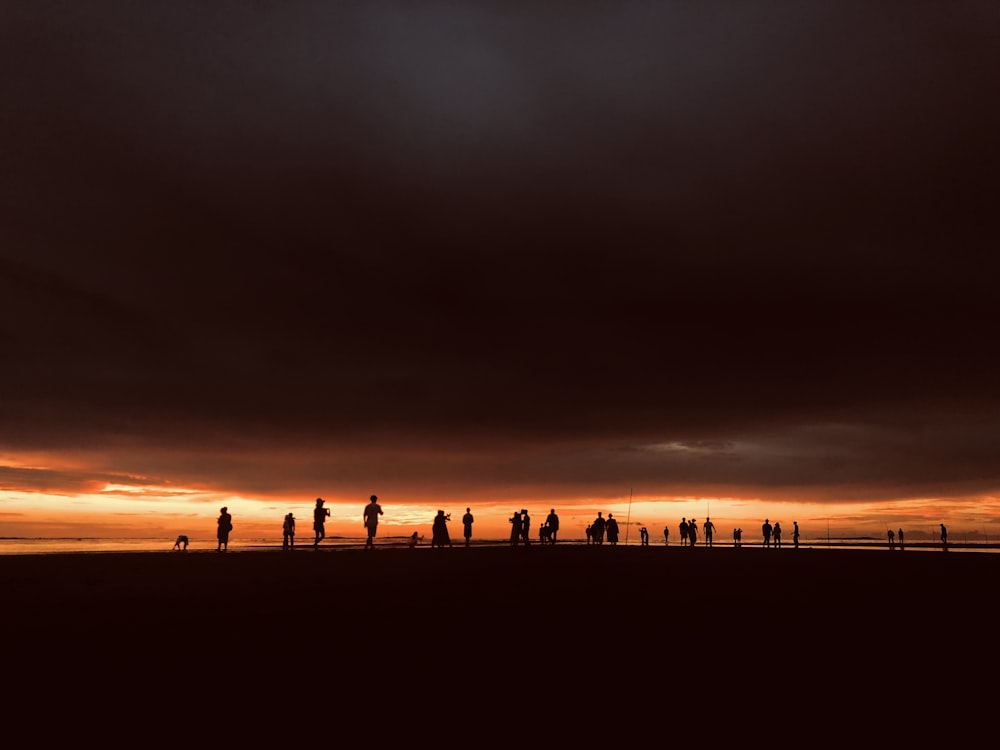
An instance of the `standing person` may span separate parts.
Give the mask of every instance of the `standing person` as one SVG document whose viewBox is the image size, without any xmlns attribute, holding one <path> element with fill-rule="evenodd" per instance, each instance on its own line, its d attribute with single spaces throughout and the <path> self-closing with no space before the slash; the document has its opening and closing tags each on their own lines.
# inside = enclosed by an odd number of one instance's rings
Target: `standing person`
<svg viewBox="0 0 1000 750">
<path fill-rule="evenodd" d="M 769 547 L 770 545 L 771 537 L 773 529 L 768 519 L 765 519 L 765 521 L 761 528 L 762 532 L 763 540 L 763 547 Z"/>
<path fill-rule="evenodd" d="M 520 512 L 518 511 L 509 519 L 509 523 L 512 525 L 510 539 L 510 546 L 517 546 L 522 536 L 522 517 Z"/>
<path fill-rule="evenodd" d="M 619 529 L 617 521 L 613 518 L 613 514 L 609 513 L 605 528 L 607 536 L 608 542 L 613 546 L 617 545 L 619 534 Z"/>
<path fill-rule="evenodd" d="M 283 549 L 288 550 L 292 549 L 294 545 L 295 525 L 295 521 L 293 513 L 289 512 L 284 518 L 283 525 Z"/>
<path fill-rule="evenodd" d="M 526 546 L 530 545 L 530 528 L 531 520 L 527 510 L 523 508 L 521 512 L 522 517 L 521 522 L 521 526 L 522 538 Z"/>
<path fill-rule="evenodd" d="M 606 519 L 603 519 L 602 512 L 598 512 L 597 516 L 591 524 L 591 537 L 594 544 L 599 545 L 603 544 L 606 525 Z"/>
<path fill-rule="evenodd" d="M 548 537 L 550 544 L 555 544 L 557 540 L 557 534 L 559 527 L 559 518 L 553 507 L 546 518 L 546 524 L 549 530 Z"/>
<path fill-rule="evenodd" d="M 466 547 L 470 546 L 470 542 L 472 535 L 472 527 L 474 522 L 474 518 L 470 508 L 468 506 L 462 520 L 463 524 L 463 533 Z"/>
<path fill-rule="evenodd" d="M 641 546 L 648 546 L 649 540 L 649 536 L 647 528 L 644 525 L 640 530 L 640 536 Z"/>
<path fill-rule="evenodd" d="M 894 533 L 892 529 L 888 529 L 887 533 L 889 550 L 892 551 L 894 548 Z"/>
<path fill-rule="evenodd" d="M 741 547 L 742 529 L 737 527 L 734 531 L 734 547 Z"/>
<path fill-rule="evenodd" d="M 324 500 L 318 497 L 315 502 L 313 526 L 315 534 L 314 543 L 314 548 L 318 547 L 319 542 L 325 538 L 325 519 L 330 516 L 330 510 L 324 507 Z"/>
<path fill-rule="evenodd" d="M 665 525 L 663 532 L 664 538 L 664 542 L 665 546 L 669 546 L 669 526 Z"/>
<path fill-rule="evenodd" d="M 432 525 L 432 541 L 431 546 L 441 548 L 445 546 L 451 547 L 450 537 L 448 532 L 447 523 L 450 519 L 450 514 L 445 514 L 444 510 L 438 510 Z"/>
<path fill-rule="evenodd" d="M 775 522 L 773 527 L 772 534 L 775 548 L 781 548 L 781 528 L 779 522 Z"/>
<path fill-rule="evenodd" d="M 220 508 L 220 514 L 217 520 L 217 536 L 218 542 L 217 551 L 228 551 L 229 535 L 233 528 L 231 515 L 228 511 L 227 507 Z"/>
<path fill-rule="evenodd" d="M 376 495 L 371 495 L 369 504 L 365 506 L 363 513 L 363 519 L 364 525 L 367 531 L 367 537 L 365 545 L 365 549 L 373 549 L 374 541 L 377 531 L 378 517 L 384 513 L 377 501 L 378 499 Z"/>
<path fill-rule="evenodd" d="M 705 537 L 705 544 L 708 546 L 712 546 L 715 527 L 707 516 L 703 526 Z"/>
<path fill-rule="evenodd" d="M 799 548 L 799 534 L 800 536 L 799 527 L 797 521 L 793 521 L 793 548 Z"/>
<path fill-rule="evenodd" d="M 585 530 L 587 545 L 592 544 L 592 525 L 588 524 Z"/>
<path fill-rule="evenodd" d="M 904 548 L 904 533 L 902 528 L 899 528 L 897 534 L 898 541 L 899 545 L 899 549 L 902 551 Z"/>
<path fill-rule="evenodd" d="M 942 523 L 940 526 L 940 537 L 942 545 L 942 549 L 947 552 L 947 539 L 948 535 L 946 526 Z"/>
<path fill-rule="evenodd" d="M 683 518 L 679 525 L 679 529 L 680 539 L 682 547 L 686 545 L 688 540 L 689 530 L 689 526 L 685 518 Z"/>
<path fill-rule="evenodd" d="M 693 548 L 697 542 L 697 523 L 696 519 L 692 519 L 688 523 L 688 540 L 689 546 Z"/>
</svg>

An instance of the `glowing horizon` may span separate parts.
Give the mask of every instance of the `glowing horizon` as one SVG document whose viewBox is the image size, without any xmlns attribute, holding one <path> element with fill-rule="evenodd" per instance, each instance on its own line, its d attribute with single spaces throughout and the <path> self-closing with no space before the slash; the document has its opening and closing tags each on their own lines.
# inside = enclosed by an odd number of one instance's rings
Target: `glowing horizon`
<svg viewBox="0 0 1000 750">
<path fill-rule="evenodd" d="M 638 539 L 638 527 L 647 526 L 653 544 L 663 544 L 663 526 L 669 526 L 671 545 L 678 542 L 677 526 L 682 518 L 695 519 L 700 526 L 710 516 L 716 527 L 716 539 L 731 542 L 733 528 L 742 527 L 744 541 L 757 540 L 762 520 L 780 521 L 789 536 L 793 521 L 798 521 L 803 539 L 818 540 L 827 536 L 883 538 L 887 529 L 905 528 L 910 539 L 934 538 L 939 523 L 946 523 L 953 537 L 984 541 L 1000 538 L 999 502 L 995 496 L 842 502 L 795 501 L 784 499 L 634 495 L 613 499 L 587 497 L 551 499 L 522 497 L 485 501 L 443 496 L 433 503 L 422 499 L 394 500 L 393 496 L 379 495 L 385 514 L 379 526 L 383 536 L 407 536 L 414 531 L 429 536 L 431 520 L 439 507 L 452 515 L 450 526 L 453 541 L 461 537 L 461 516 L 468 506 L 475 517 L 474 539 L 503 539 L 509 537 L 511 515 L 523 508 L 530 512 L 533 536 L 551 508 L 560 516 L 560 535 L 564 538 L 583 538 L 586 527 L 598 512 L 615 515 L 622 527 L 622 534 Z M 299 543 L 312 539 L 312 509 L 315 498 L 251 497 L 240 494 L 170 486 L 133 486 L 108 483 L 99 493 L 46 493 L 0 489 L 0 537 L 174 538 L 179 533 L 202 539 L 212 539 L 219 508 L 226 505 L 235 518 L 234 538 L 280 538 L 281 522 L 286 512 L 295 513 Z M 332 514 L 325 527 L 328 537 L 363 537 L 362 512 L 367 497 L 354 500 L 322 493 Z"/>
</svg>

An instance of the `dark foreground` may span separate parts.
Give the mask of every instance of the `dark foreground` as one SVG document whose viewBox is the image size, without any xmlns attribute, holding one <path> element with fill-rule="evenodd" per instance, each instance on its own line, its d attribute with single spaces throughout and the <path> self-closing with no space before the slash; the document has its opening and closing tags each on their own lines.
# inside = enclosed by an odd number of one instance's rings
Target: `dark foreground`
<svg viewBox="0 0 1000 750">
<path fill-rule="evenodd" d="M 11 716 L 36 716 L 32 726 L 78 738 L 113 723 L 109 744 L 145 744 L 144 731 L 171 742 L 259 744 L 275 741 L 386 743 L 465 740 L 488 744 L 545 745 L 555 741 L 652 743 L 804 740 L 826 748 L 867 737 L 992 739 L 997 672 L 996 590 L 1000 577 L 1000 554 L 818 550 L 542 547 L 529 548 L 385 549 L 366 551 L 98 554 L 0 557 L 0 580 L 5 599 L 2 632 Z"/>
</svg>

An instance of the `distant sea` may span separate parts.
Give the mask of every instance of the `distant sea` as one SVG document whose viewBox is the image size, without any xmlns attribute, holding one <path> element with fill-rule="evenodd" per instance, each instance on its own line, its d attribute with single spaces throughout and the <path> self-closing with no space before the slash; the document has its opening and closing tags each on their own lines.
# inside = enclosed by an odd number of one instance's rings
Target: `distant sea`
<svg viewBox="0 0 1000 750">
<path fill-rule="evenodd" d="M 0 538 L 0 555 L 129 552 L 139 553 L 172 551 L 174 540 L 159 538 L 128 538 L 120 539 L 79 537 L 55 538 L 8 538 Z M 887 542 L 868 538 L 862 539 L 831 538 L 819 540 L 813 539 L 800 543 L 800 549 L 888 549 Z M 231 541 L 228 552 L 281 550 L 281 540 L 272 538 L 250 538 Z M 329 537 L 320 544 L 320 550 L 342 550 L 364 548 L 364 537 Z M 949 552 L 1000 552 L 1000 544 L 955 543 L 949 545 Z M 217 543 L 214 538 L 191 538 L 187 552 L 215 551 Z M 409 543 L 409 536 L 380 537 L 375 544 L 379 547 L 406 547 Z M 906 544 L 906 550 L 923 551 L 941 551 L 941 543 L 922 541 Z M 508 539 L 482 539 L 473 541 L 472 546 L 507 546 Z M 586 539 L 567 539 L 558 541 L 558 545 L 585 545 Z M 313 551 L 311 540 L 295 544 L 295 550 Z M 627 543 L 620 540 L 619 546 L 640 547 L 638 539 L 629 539 Z M 760 540 L 752 542 L 744 542 L 742 547 L 761 549 Z M 715 547 L 725 548 L 733 546 L 731 541 L 715 543 Z M 430 547 L 430 539 L 425 537 L 419 543 L 418 547 Z M 452 543 L 456 548 L 463 545 L 463 540 L 453 538 Z M 782 549 L 793 549 L 791 542 L 783 542 Z M 662 540 L 659 545 L 651 540 L 650 547 L 663 547 Z M 534 539 L 531 546 L 541 546 Z M 672 548 L 680 545 L 670 543 Z"/>
</svg>

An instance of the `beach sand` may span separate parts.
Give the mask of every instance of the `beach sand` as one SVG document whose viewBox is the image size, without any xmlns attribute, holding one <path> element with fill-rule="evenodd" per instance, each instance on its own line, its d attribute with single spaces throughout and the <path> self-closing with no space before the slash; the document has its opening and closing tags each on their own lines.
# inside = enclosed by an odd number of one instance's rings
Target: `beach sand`
<svg viewBox="0 0 1000 750">
<path fill-rule="evenodd" d="M 16 690 L 6 705 L 11 716 L 51 710 L 62 719 L 49 730 L 84 733 L 111 716 L 119 728 L 136 721 L 163 734 L 251 744 L 294 730 L 295 741 L 324 741 L 331 733 L 382 742 L 433 740 L 435 733 L 535 745 L 554 733 L 569 741 L 665 742 L 686 736 L 741 741 L 808 731 L 838 742 L 852 741 L 878 721 L 899 739 L 949 737 L 959 720 L 963 739 L 993 736 L 992 685 L 997 676 L 995 593 L 1000 574 L 1000 554 L 802 549 L 545 546 L 523 548 L 327 550 L 68 554 L 0 556 L 6 673 Z"/>
</svg>

